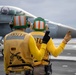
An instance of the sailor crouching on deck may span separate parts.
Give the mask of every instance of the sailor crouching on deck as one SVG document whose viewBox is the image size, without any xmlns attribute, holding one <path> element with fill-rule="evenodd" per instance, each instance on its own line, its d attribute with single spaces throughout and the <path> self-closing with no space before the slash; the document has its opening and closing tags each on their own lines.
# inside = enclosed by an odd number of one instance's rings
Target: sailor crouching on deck
<svg viewBox="0 0 76 75">
<path fill-rule="evenodd" d="M 43 38 L 42 42 L 41 47 L 40 49 L 37 48 L 36 43 L 32 35 L 29 34 L 23 31 L 26 29 L 27 25 L 28 25 L 26 20 L 26 16 L 14 16 L 13 23 L 11 26 L 12 27 L 15 29 L 4 37 L 4 67 L 6 75 L 9 75 L 10 72 L 18 72 L 25 71 L 25 75 L 29 75 L 31 72 L 31 70 L 33 75 L 33 65 L 32 67 L 33 63 L 33 59 L 32 56 L 34 56 L 37 60 L 41 60 L 43 57 L 45 53 L 46 48 L 46 44 L 47 44 L 50 38 L 49 34 L 48 36 L 47 34 L 46 36 L 47 32 L 46 33 Z"/>
</svg>

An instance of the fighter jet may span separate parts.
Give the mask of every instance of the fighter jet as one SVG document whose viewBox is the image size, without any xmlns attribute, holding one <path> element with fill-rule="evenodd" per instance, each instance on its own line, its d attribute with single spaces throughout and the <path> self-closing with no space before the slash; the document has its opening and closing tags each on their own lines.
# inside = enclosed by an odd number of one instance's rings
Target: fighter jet
<svg viewBox="0 0 76 75">
<path fill-rule="evenodd" d="M 12 31 L 11 30 L 9 24 L 13 19 L 13 16 L 18 15 L 23 15 L 27 16 L 28 19 L 32 24 L 33 22 L 36 17 L 37 16 L 35 16 L 24 10 L 20 8 L 12 6 L 0 6 L 0 36 L 4 36 L 3 37 L 8 33 Z M 76 38 L 75 32 L 76 34 L 76 29 L 69 26 L 58 23 L 53 22 L 49 20 L 45 19 L 45 20 L 49 27 L 51 37 L 54 38 L 63 38 L 67 32 L 67 31 L 71 30 L 69 31 L 72 31 L 72 38 Z"/>
</svg>

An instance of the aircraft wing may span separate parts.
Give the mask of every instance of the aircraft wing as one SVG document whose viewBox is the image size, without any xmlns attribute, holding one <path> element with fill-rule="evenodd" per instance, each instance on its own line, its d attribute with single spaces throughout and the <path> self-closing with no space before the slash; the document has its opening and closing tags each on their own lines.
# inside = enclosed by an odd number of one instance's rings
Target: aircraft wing
<svg viewBox="0 0 76 75">
<path fill-rule="evenodd" d="M 33 15 L 28 12 L 21 9 L 17 7 L 11 6 L 0 6 L 0 36 L 4 36 L 3 37 L 8 33 L 12 31 L 11 30 L 9 26 L 9 22 L 11 22 L 13 18 L 14 15 L 26 15 L 27 16 L 29 21 L 31 21 L 32 24 L 33 22 L 36 17 L 36 16 Z M 45 20 L 49 27 L 51 37 L 54 38 L 63 38 L 67 32 L 67 31 L 71 30 L 69 31 L 72 31 L 72 38 L 76 38 L 75 32 L 76 34 L 76 29 L 68 26 L 66 25 L 61 24 L 50 21 L 46 19 Z"/>
</svg>

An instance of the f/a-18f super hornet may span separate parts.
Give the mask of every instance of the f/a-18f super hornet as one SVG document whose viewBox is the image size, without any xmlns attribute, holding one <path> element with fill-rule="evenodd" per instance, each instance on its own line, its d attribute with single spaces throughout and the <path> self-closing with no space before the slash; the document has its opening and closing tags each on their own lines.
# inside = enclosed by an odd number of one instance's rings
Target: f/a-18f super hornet
<svg viewBox="0 0 76 75">
<path fill-rule="evenodd" d="M 12 20 L 14 15 L 26 15 L 28 19 L 32 24 L 33 22 L 36 17 L 37 16 L 35 16 L 24 10 L 17 7 L 11 6 L 0 6 L 0 36 L 4 37 L 7 33 L 11 32 L 11 30 L 9 24 Z M 63 38 L 65 35 L 67 31 L 71 30 L 72 32 L 72 38 L 76 38 L 75 32 L 76 34 L 76 29 L 62 24 L 53 22 L 46 19 L 45 20 L 49 27 L 51 37 L 54 38 Z"/>
</svg>

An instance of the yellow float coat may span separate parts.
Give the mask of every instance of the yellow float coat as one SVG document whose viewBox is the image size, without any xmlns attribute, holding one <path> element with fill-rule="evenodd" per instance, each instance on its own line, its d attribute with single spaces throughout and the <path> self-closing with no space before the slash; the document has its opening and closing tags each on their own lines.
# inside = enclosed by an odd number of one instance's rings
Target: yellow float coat
<svg viewBox="0 0 76 75">
<path fill-rule="evenodd" d="M 33 37 L 32 36 L 32 35 L 26 33 L 20 30 L 16 30 L 8 34 L 4 37 L 4 64 L 5 72 L 8 73 L 8 69 L 7 71 L 8 66 L 13 65 L 24 64 L 24 63 L 33 65 L 31 64 L 33 64 L 33 60 L 32 56 L 34 56 L 37 60 L 41 60 L 43 57 L 45 52 L 46 46 L 47 45 L 43 43 L 41 46 L 40 50 L 37 48 L 36 43 Z"/>
<path fill-rule="evenodd" d="M 55 46 L 53 41 L 51 37 L 50 40 L 47 44 L 47 48 L 45 52 L 44 59 L 43 57 L 42 61 L 38 61 L 35 59 L 36 62 L 34 62 L 34 66 L 41 65 L 48 65 L 48 62 L 44 61 L 45 60 L 49 60 L 49 54 L 51 54 L 55 57 L 57 57 L 64 49 L 65 45 L 62 41 L 61 44 L 57 47 Z M 45 33 L 43 32 L 38 31 L 34 31 L 34 32 L 29 33 L 32 34 L 36 41 L 37 46 L 40 50 L 41 44 L 41 38 L 40 40 L 38 39 L 43 37 Z"/>
</svg>

